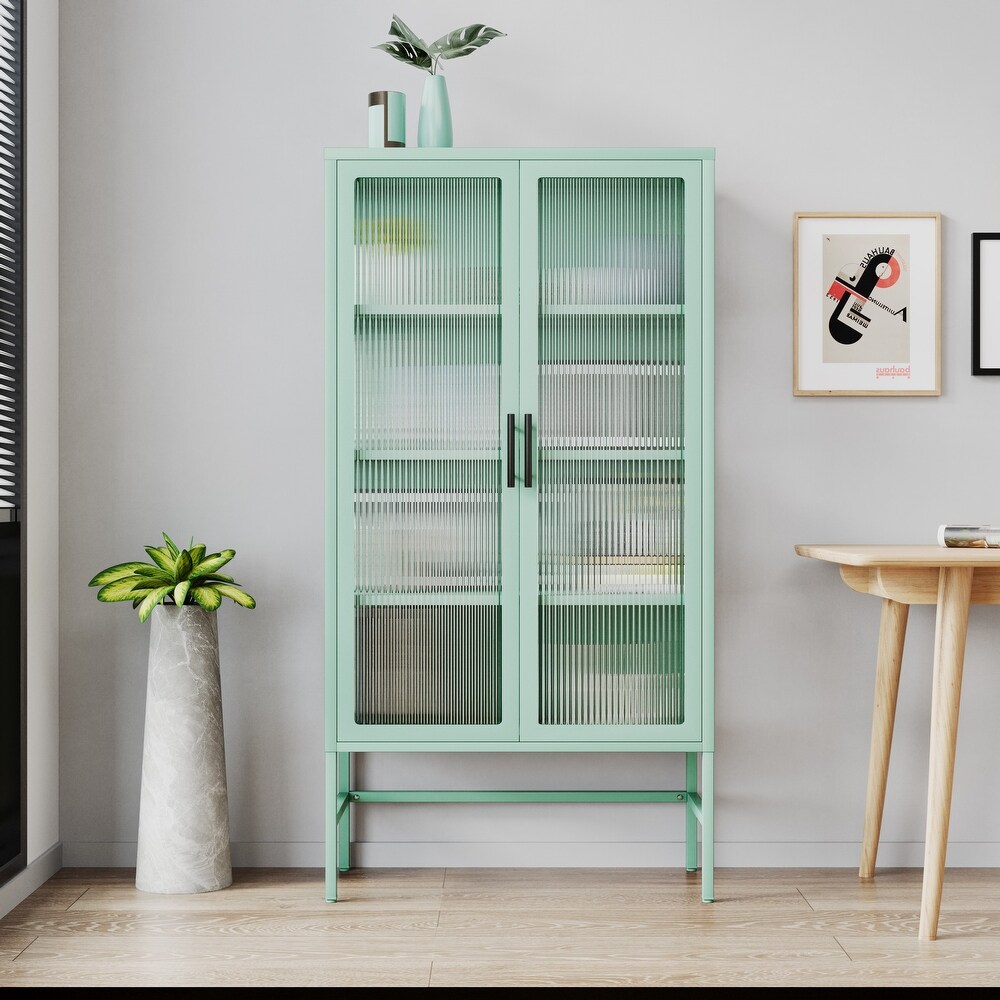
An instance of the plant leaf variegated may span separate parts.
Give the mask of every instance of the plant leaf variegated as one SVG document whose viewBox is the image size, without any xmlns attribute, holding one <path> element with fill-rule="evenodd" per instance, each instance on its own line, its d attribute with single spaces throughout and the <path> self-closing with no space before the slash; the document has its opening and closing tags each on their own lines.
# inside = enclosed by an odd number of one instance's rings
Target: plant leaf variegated
<svg viewBox="0 0 1000 1000">
<path fill-rule="evenodd" d="M 487 44 L 492 38 L 505 37 L 505 33 L 499 31 L 486 25 L 477 23 L 451 32 L 435 41 L 430 48 L 431 54 L 442 59 L 452 59 L 471 54 L 474 50 Z"/>
<path fill-rule="evenodd" d="M 398 60 L 423 69 L 432 69 L 432 61 L 430 55 L 424 50 L 402 41 L 389 41 L 374 47 L 385 51 Z"/>
<path fill-rule="evenodd" d="M 414 33 L 398 16 L 394 14 L 389 30 L 389 34 L 399 40 L 382 43 L 374 47 L 385 51 L 398 60 L 411 64 L 418 68 L 427 69 L 433 72 L 432 62 L 427 43 Z"/>
<path fill-rule="evenodd" d="M 436 74 L 439 60 L 456 58 L 468 55 L 497 37 L 505 37 L 505 33 L 481 23 L 473 24 L 453 31 L 443 36 L 430 45 L 412 31 L 397 15 L 393 15 L 389 33 L 394 40 L 378 44 L 373 47 L 385 51 L 395 58 L 421 69 L 427 69 L 431 75 Z"/>
<path fill-rule="evenodd" d="M 212 612 L 220 607 L 223 597 L 228 597 L 240 606 L 251 609 L 256 606 L 255 600 L 241 588 L 231 576 L 218 571 L 235 557 L 235 549 L 209 553 L 205 544 L 191 542 L 188 548 L 180 548 L 164 533 L 165 545 L 144 547 L 152 562 L 128 562 L 116 564 L 98 573 L 91 580 L 88 586 L 99 587 L 98 600 L 108 603 L 130 601 L 138 611 L 140 621 L 146 621 L 158 604 L 170 602 L 177 605 L 197 605 Z"/>
</svg>

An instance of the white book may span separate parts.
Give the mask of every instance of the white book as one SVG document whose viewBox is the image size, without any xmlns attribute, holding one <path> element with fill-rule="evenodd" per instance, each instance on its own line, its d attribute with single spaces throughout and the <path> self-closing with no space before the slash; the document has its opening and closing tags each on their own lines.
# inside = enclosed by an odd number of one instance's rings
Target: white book
<svg viewBox="0 0 1000 1000">
<path fill-rule="evenodd" d="M 938 544 L 947 547 L 966 547 L 985 548 L 1000 547 L 1000 526 L 986 525 L 975 526 L 963 525 L 940 525 L 938 531 Z"/>
</svg>

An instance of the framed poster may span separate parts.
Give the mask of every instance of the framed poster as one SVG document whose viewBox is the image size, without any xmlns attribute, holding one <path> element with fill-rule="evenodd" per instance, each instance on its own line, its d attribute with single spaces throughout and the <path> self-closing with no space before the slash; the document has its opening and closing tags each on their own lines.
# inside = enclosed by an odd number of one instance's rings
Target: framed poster
<svg viewBox="0 0 1000 1000">
<path fill-rule="evenodd" d="M 940 213 L 795 213 L 793 240 L 793 391 L 794 395 L 940 395 Z"/>
<path fill-rule="evenodd" d="M 1000 375 L 1000 233 L 972 233 L 972 375 Z"/>
</svg>

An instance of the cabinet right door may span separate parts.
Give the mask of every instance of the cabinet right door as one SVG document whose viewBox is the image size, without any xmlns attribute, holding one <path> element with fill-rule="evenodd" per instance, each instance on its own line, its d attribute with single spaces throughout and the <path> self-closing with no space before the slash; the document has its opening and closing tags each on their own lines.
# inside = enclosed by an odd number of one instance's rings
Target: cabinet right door
<svg viewBox="0 0 1000 1000">
<path fill-rule="evenodd" d="M 698 741 L 702 736 L 701 606 L 703 531 L 701 470 L 702 400 L 702 184 L 701 161 L 619 160 L 521 162 L 521 399 L 533 474 L 521 494 L 521 739 L 592 742 Z"/>
</svg>

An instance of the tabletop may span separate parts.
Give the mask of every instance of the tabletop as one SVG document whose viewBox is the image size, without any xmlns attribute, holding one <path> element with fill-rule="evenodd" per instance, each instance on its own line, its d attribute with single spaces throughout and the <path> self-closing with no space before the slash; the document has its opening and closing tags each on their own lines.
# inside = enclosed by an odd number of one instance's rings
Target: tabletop
<svg viewBox="0 0 1000 1000">
<path fill-rule="evenodd" d="M 803 556 L 848 566 L 869 567 L 952 567 L 984 565 L 1000 566 L 1000 548 L 947 547 L 935 544 L 800 544 L 795 546 L 796 553 Z"/>
</svg>

